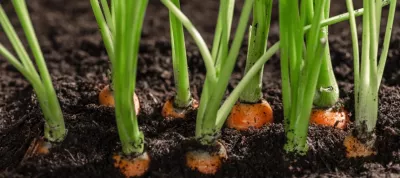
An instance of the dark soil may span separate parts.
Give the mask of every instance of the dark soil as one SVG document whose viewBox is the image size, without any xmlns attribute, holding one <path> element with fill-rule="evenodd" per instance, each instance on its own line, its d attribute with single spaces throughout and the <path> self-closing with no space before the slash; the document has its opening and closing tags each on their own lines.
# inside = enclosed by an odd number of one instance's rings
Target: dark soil
<svg viewBox="0 0 400 178">
<path fill-rule="evenodd" d="M 0 177 L 113 177 L 120 176 L 119 171 L 113 168 L 111 156 L 120 150 L 119 142 L 113 109 L 98 105 L 97 95 L 101 88 L 108 83 L 106 74 L 109 67 L 109 62 L 88 1 L 76 0 L 42 0 L 28 2 L 32 18 L 64 113 L 68 135 L 63 143 L 53 148 L 49 155 L 23 159 L 25 153 L 33 139 L 43 135 L 43 117 L 32 89 L 25 79 L 8 63 L 0 57 Z M 282 149 L 285 139 L 282 121 L 282 107 L 280 85 L 279 57 L 275 56 L 265 65 L 264 80 L 264 95 L 273 107 L 275 123 L 261 129 L 244 132 L 223 128 L 220 140 L 226 146 L 229 158 L 215 177 L 351 177 L 355 176 L 388 177 L 400 177 L 400 169 L 400 87 L 400 21 L 398 12 L 395 24 L 389 57 L 380 93 L 379 117 L 376 131 L 378 155 L 367 159 L 346 159 L 342 140 L 352 126 L 343 131 L 325 127 L 311 126 L 308 139 L 310 147 L 307 156 L 294 160 L 288 158 Z M 166 99 L 173 96 L 174 92 L 169 35 L 168 12 L 159 1 L 151 1 L 148 8 L 141 42 L 137 83 L 137 93 L 141 101 L 140 126 L 146 137 L 146 149 L 151 156 L 152 162 L 147 177 L 205 177 L 185 167 L 183 154 L 195 130 L 195 113 L 191 113 L 187 120 L 179 121 L 166 121 L 160 115 L 161 106 Z M 332 58 L 336 75 L 340 85 L 342 100 L 349 111 L 353 113 L 352 90 L 352 55 L 350 35 L 347 23 L 341 23 L 332 27 L 330 39 Z M 184 0 L 182 7 L 210 45 L 218 9 L 218 1 Z M 189 37 L 187 42 L 190 77 L 193 94 L 197 99 L 203 85 L 205 69 L 198 49 Z M 232 90 L 242 76 L 247 45 L 245 43 L 227 91 Z M 277 12 L 274 12 L 270 38 L 271 44 L 278 40 Z M 339 3 L 335 1 L 331 8 L 334 15 L 345 11 L 344 2 Z M 17 24 L 17 19 L 8 1 L 3 1 L 4 5 L 14 24 Z M 4 34 L 0 31 L 0 42 L 10 47 Z M 236 14 L 241 10 L 238 6 Z"/>
</svg>

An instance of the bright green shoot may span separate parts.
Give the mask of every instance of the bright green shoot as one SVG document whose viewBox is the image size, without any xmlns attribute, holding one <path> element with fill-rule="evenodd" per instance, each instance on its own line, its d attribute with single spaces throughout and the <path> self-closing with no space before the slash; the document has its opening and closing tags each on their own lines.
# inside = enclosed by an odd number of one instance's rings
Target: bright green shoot
<svg viewBox="0 0 400 178">
<path fill-rule="evenodd" d="M 169 13 L 170 25 L 171 36 L 172 52 L 172 56 L 174 75 L 175 79 L 176 95 L 174 101 L 174 105 L 180 108 L 185 108 L 190 105 L 192 100 L 190 91 L 190 87 L 188 69 L 185 42 L 183 28 L 182 24 L 176 16 L 171 12 Z M 180 8 L 180 4 L 179 0 L 171 0 L 177 8 Z"/>
<path fill-rule="evenodd" d="M 315 2 L 315 9 L 311 24 L 311 28 L 307 36 L 302 28 L 306 22 L 306 13 L 311 13 L 308 11 L 305 12 L 307 1 L 301 1 L 301 10 L 299 10 L 299 2 L 290 0 L 279 0 L 280 19 L 281 57 L 282 90 L 284 109 L 284 116 L 287 141 L 285 148 L 286 151 L 302 155 L 308 151 L 307 138 L 309 119 L 313 103 L 314 95 L 322 62 L 321 58 L 326 48 L 326 38 L 321 38 L 321 27 L 320 23 L 323 17 L 325 6 L 327 6 L 327 0 L 320 0 Z M 307 37 L 306 44 L 303 40 Z"/>
<path fill-rule="evenodd" d="M 390 0 L 390 6 L 382 51 L 378 63 L 378 51 L 380 38 L 381 16 L 382 6 L 386 2 L 378 0 L 376 1 L 364 0 L 363 3 L 364 9 L 362 40 L 362 48 L 361 59 L 359 55 L 357 29 L 352 1 L 346 0 L 347 6 L 350 16 L 350 22 L 353 45 L 354 65 L 354 83 L 355 105 L 355 136 L 361 141 L 371 146 L 374 144 L 375 137 L 374 132 L 378 116 L 378 94 L 388 53 L 393 24 L 396 8 L 397 0 Z"/>
<path fill-rule="evenodd" d="M 143 20 L 148 1 L 146 0 L 138 0 L 134 1 L 128 0 L 114 0 L 111 4 L 111 13 L 106 1 L 101 1 L 103 10 L 100 7 L 98 0 L 91 0 L 91 4 L 98 23 L 100 27 L 103 39 L 112 64 L 112 79 L 113 90 L 115 101 L 115 109 L 117 125 L 122 147 L 123 153 L 127 155 L 138 154 L 142 153 L 144 149 L 144 138 L 143 134 L 139 129 L 137 118 L 134 107 L 133 96 L 135 88 L 136 82 L 137 63 Z"/>
<path fill-rule="evenodd" d="M 267 43 L 271 19 L 272 4 L 273 0 L 255 0 L 253 7 L 253 20 L 252 25 L 250 28 L 249 38 L 248 51 L 246 62 L 245 73 L 247 73 L 250 69 L 257 61 L 266 51 Z M 258 103 L 263 96 L 262 91 L 262 85 L 263 67 L 257 74 L 250 82 L 245 89 L 241 95 L 240 100 L 247 103 Z"/>
<path fill-rule="evenodd" d="M 39 45 L 29 14 L 26 4 L 24 0 L 12 0 L 15 9 L 23 29 L 33 56 L 34 56 L 39 73 L 37 71 L 21 41 L 0 4 L 0 23 L 12 45 L 17 54 L 18 58 L 9 51 L 0 43 L 0 54 L 14 66 L 31 84 L 36 94 L 45 119 L 44 135 L 45 139 L 51 142 L 59 142 L 63 141 L 66 135 L 66 131 L 64 121 L 59 102 L 52 84 L 51 78 L 45 63 L 44 57 Z"/>
</svg>

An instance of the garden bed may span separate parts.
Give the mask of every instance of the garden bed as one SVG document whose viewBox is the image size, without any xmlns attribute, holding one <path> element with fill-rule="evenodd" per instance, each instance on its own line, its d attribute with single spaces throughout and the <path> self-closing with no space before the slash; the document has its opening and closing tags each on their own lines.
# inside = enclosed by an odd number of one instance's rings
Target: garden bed
<svg viewBox="0 0 400 178">
<path fill-rule="evenodd" d="M 65 141 L 55 147 L 49 155 L 24 159 L 25 153 L 33 139 L 43 135 L 43 117 L 30 85 L 9 63 L 0 57 L 0 176 L 57 177 L 108 177 L 123 176 L 113 167 L 111 155 L 120 150 L 119 141 L 113 109 L 98 105 L 98 94 L 101 88 L 108 83 L 107 72 L 110 64 L 88 0 L 42 0 L 28 2 L 31 14 L 64 114 L 68 135 Z M 310 148 L 307 156 L 294 160 L 287 156 L 282 148 L 285 142 L 280 84 L 279 56 L 276 55 L 265 65 L 263 87 L 264 96 L 270 103 L 274 111 L 275 123 L 258 130 L 244 132 L 223 128 L 220 140 L 226 146 L 229 158 L 215 176 L 220 177 L 315 176 L 319 175 L 336 177 L 369 176 L 400 176 L 400 74 L 400 21 L 395 20 L 391 47 L 382 86 L 380 91 L 379 116 L 376 130 L 378 155 L 365 159 L 347 159 L 342 141 L 352 126 L 343 131 L 319 126 L 310 126 L 309 139 Z M 195 131 L 195 113 L 191 113 L 186 120 L 166 121 L 161 117 L 161 108 L 165 100 L 173 96 L 174 92 L 169 34 L 168 11 L 159 1 L 151 1 L 146 16 L 140 48 L 138 65 L 137 90 L 141 105 L 139 124 L 146 137 L 146 148 L 152 160 L 147 177 L 179 177 L 204 176 L 187 168 L 184 164 L 184 152 L 191 144 L 190 140 Z M 335 73 L 340 87 L 342 101 L 350 112 L 354 112 L 352 86 L 352 53 L 349 27 L 347 22 L 332 26 L 330 30 L 331 55 Z M 182 9 L 193 21 L 209 43 L 211 41 L 218 9 L 218 1 L 187 0 L 182 2 Z M 205 68 L 198 50 L 192 40 L 188 38 L 188 58 L 191 86 L 195 98 L 199 98 L 204 80 Z M 231 91 L 242 77 L 247 49 L 244 43 L 227 91 Z M 275 7 L 270 37 L 271 43 L 278 41 L 277 9 Z M 344 3 L 332 2 L 333 15 L 345 12 Z M 0 33 L 0 43 L 6 43 L 6 37 Z M 14 14 L 11 18 L 15 23 L 16 18 Z M 5 9 L 12 9 L 7 4 Z"/>
</svg>

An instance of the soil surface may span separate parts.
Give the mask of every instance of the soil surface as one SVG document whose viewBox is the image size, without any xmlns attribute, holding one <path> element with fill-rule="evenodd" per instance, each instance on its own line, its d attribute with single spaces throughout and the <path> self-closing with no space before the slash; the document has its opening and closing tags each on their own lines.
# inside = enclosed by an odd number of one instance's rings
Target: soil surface
<svg viewBox="0 0 400 178">
<path fill-rule="evenodd" d="M 120 150 L 119 142 L 113 109 L 98 105 L 98 92 L 108 83 L 107 72 L 110 66 L 89 2 L 80 0 L 42 0 L 28 2 L 29 8 L 64 114 L 68 135 L 63 143 L 54 147 L 48 155 L 24 159 L 25 152 L 33 140 L 43 135 L 43 117 L 31 86 L 4 58 L 0 58 L 0 177 L 121 177 L 120 173 L 112 165 L 111 156 Z M 227 148 L 229 158 L 215 177 L 313 177 L 317 176 L 336 177 L 370 176 L 375 177 L 400 177 L 400 171 L 400 73 L 400 13 L 397 13 L 389 55 L 382 86 L 380 90 L 379 115 L 376 131 L 378 155 L 367 159 L 346 159 L 342 141 L 353 125 L 344 130 L 315 126 L 310 126 L 308 142 L 310 147 L 308 154 L 295 160 L 288 158 L 282 148 L 285 142 L 280 84 L 279 56 L 274 56 L 265 66 L 263 84 L 264 97 L 269 101 L 274 110 L 275 123 L 258 130 L 242 132 L 226 128 L 222 129 L 220 140 Z M 146 149 L 152 160 L 150 169 L 145 177 L 208 177 L 192 171 L 184 165 L 184 153 L 187 148 L 187 144 L 194 135 L 196 113 L 191 113 L 186 120 L 167 121 L 162 118 L 160 113 L 163 102 L 174 95 L 174 89 L 169 36 L 168 11 L 159 1 L 150 1 L 145 22 L 141 41 L 136 93 L 140 98 L 141 110 L 139 117 L 140 128 L 145 133 Z M 340 87 L 342 101 L 350 112 L 354 112 L 353 103 L 352 51 L 348 24 L 344 22 L 331 27 L 330 43 L 333 65 Z M 211 44 L 218 10 L 218 1 L 183 0 L 182 8 L 209 44 Z M 187 34 L 188 61 L 190 72 L 191 89 L 195 98 L 199 98 L 204 80 L 205 67 L 198 49 Z M 232 90 L 241 78 L 244 68 L 247 44 L 244 43 L 227 93 Z M 278 39 L 277 6 L 275 6 L 269 44 L 275 43 Z M 22 33 L 13 9 L 9 1 L 2 1 L 4 6 L 18 32 Z M 346 10 L 343 2 L 332 2 L 332 15 L 341 13 Z M 0 31 L 0 42 L 10 49 L 10 45 L 4 34 Z M 240 13 L 241 0 L 235 11 L 235 21 Z"/>
</svg>

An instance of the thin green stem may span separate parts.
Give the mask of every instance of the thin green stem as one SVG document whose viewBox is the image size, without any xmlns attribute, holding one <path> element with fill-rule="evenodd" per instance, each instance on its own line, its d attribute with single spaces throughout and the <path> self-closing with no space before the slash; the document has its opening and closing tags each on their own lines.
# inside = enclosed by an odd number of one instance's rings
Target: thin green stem
<svg viewBox="0 0 400 178">
<path fill-rule="evenodd" d="M 331 107 L 335 105 L 339 99 L 339 90 L 333 70 L 331 62 L 331 58 L 329 44 L 328 33 L 328 27 L 326 26 L 321 29 L 322 32 L 320 38 L 326 38 L 327 42 L 326 47 L 324 51 L 324 55 L 322 57 L 321 71 L 320 72 L 313 103 L 316 107 Z M 330 6 L 330 0 L 328 0 L 327 4 L 324 9 L 323 19 L 329 18 Z"/>
<path fill-rule="evenodd" d="M 253 7 L 253 19 L 252 26 L 249 38 L 248 51 L 246 62 L 245 75 L 250 69 L 265 52 L 267 47 L 267 40 L 269 32 L 271 18 L 272 4 L 273 0 L 255 0 Z M 240 100 L 247 103 L 255 103 L 260 101 L 263 96 L 262 91 L 262 84 L 263 68 L 261 68 L 257 75 L 249 82 L 246 88 L 241 95 Z"/>
<path fill-rule="evenodd" d="M 44 98 L 40 99 L 41 106 L 46 120 L 45 127 L 45 136 L 49 141 L 59 142 L 63 140 L 65 136 L 66 132 L 63 116 L 61 110 L 51 79 L 50 75 L 46 66 L 44 58 L 31 22 L 25 1 L 13 0 L 13 2 L 15 9 L 20 21 L 29 45 L 36 62 L 42 81 L 45 92 L 46 92 Z"/>
<path fill-rule="evenodd" d="M 0 8 L 0 22 L 6 35 L 10 41 L 22 64 L 29 72 L 33 74 L 33 75 L 38 73 L 37 72 L 31 60 L 20 39 L 15 31 L 15 30 L 1 5 Z M 36 76 L 39 77 L 39 75 Z"/>
<path fill-rule="evenodd" d="M 380 85 L 382 79 L 383 73 L 385 66 L 388 54 L 390 42 L 392 31 L 393 24 L 395 15 L 396 9 L 397 0 L 391 0 L 390 6 L 387 23 L 385 33 L 383 45 L 383 47 L 380 58 L 378 68 L 378 85 Z"/>
<path fill-rule="evenodd" d="M 217 63 L 215 63 L 215 67 L 217 72 L 217 76 L 218 76 L 221 69 L 224 65 L 227 58 L 229 47 L 229 42 L 231 30 L 231 26 L 232 22 L 235 0 L 229 0 L 229 1 L 225 3 L 221 3 L 222 10 L 221 15 L 221 20 L 222 18 L 221 25 L 221 38 L 217 55 L 216 54 L 216 59 L 213 60 Z"/>
<path fill-rule="evenodd" d="M 99 3 L 98 0 L 90 0 L 90 1 L 95 17 L 101 33 L 104 44 L 111 62 L 112 63 L 114 63 L 114 49 L 113 38 L 110 30 L 105 19 L 103 14 Z M 116 18 L 113 15 L 112 19 Z M 114 28 L 114 32 L 115 34 L 115 30 Z"/>
<path fill-rule="evenodd" d="M 139 129 L 133 98 L 136 82 L 137 61 L 141 34 L 145 11 L 148 3 L 148 0 L 141 0 L 135 1 L 124 0 L 113 3 L 114 15 L 115 31 L 112 33 L 115 40 L 114 47 L 115 51 L 114 62 L 112 66 L 115 103 L 115 108 L 118 131 L 122 145 L 123 153 L 127 155 L 143 153 L 144 147 L 144 138 L 143 134 Z"/>
<path fill-rule="evenodd" d="M 359 63 L 360 59 L 360 55 L 358 47 L 359 46 L 358 41 L 357 28 L 354 11 L 354 7 L 352 1 L 353 0 L 346 0 L 346 3 L 348 11 L 350 15 L 350 25 L 352 40 L 353 53 L 354 77 L 354 85 L 355 105 L 355 113 L 358 113 L 358 106 L 359 100 L 358 102 L 359 96 L 358 98 L 359 93 L 360 75 L 360 65 Z"/>
<path fill-rule="evenodd" d="M 362 45 L 361 68 L 360 82 L 359 89 L 359 95 L 354 97 L 358 97 L 358 102 L 360 102 L 355 105 L 358 105 L 358 113 L 356 113 L 356 120 L 355 125 L 361 133 L 365 133 L 364 129 L 367 124 L 368 120 L 376 119 L 377 114 L 373 113 L 374 109 L 372 107 L 370 100 L 371 96 L 369 95 L 371 91 L 370 86 L 370 74 L 371 70 L 370 55 L 371 40 L 370 29 L 370 7 L 369 0 L 364 0 L 363 2 L 365 11 L 365 15 L 363 17 L 363 32 Z M 366 129 L 370 130 L 371 128 Z"/>
<path fill-rule="evenodd" d="M 169 12 L 170 21 L 172 52 L 172 57 L 174 73 L 175 82 L 176 90 L 176 94 L 174 102 L 175 105 L 180 108 L 184 108 L 189 106 L 191 102 L 191 98 L 189 78 L 186 51 L 183 27 L 180 21 L 175 16 L 172 12 Z M 172 0 L 176 7 L 180 9 L 180 4 L 179 0 Z"/>
<path fill-rule="evenodd" d="M 25 78 L 33 85 L 31 86 L 36 86 L 33 88 L 35 88 L 39 91 L 44 91 L 40 78 L 35 75 L 33 75 L 18 61 L 19 60 L 1 44 L 0 45 L 0 55 L 2 56 L 12 64 L 18 71 L 22 73 Z"/>
<path fill-rule="evenodd" d="M 211 81 L 217 81 L 216 72 L 216 71 L 214 67 L 214 63 L 210 52 L 204 40 L 188 18 L 169 0 L 161 0 L 161 1 L 169 10 L 171 12 L 178 18 L 192 36 L 200 50 L 201 55 L 202 54 L 203 58 L 207 71 L 207 75 Z"/>
<path fill-rule="evenodd" d="M 232 21 L 235 2 L 235 0 L 228 0 L 227 2 L 221 3 L 219 11 L 218 19 L 216 27 L 212 50 L 212 57 L 215 63 L 216 63 L 216 67 L 219 71 L 222 64 L 221 61 L 217 60 L 222 58 L 221 52 L 222 53 L 224 53 L 225 56 L 227 52 L 223 52 L 222 50 L 222 49 L 226 49 L 227 51 L 231 31 L 231 27 Z"/>
<path fill-rule="evenodd" d="M 299 12 L 298 7 L 298 3 L 299 2 L 295 1 L 288 5 L 284 11 L 290 15 L 287 17 L 286 22 L 289 30 L 287 31 L 288 37 L 284 37 L 288 39 L 288 54 L 289 62 L 288 60 L 289 75 L 291 91 L 290 95 L 291 107 L 289 111 L 289 119 L 284 122 L 288 124 L 287 130 L 294 130 L 294 125 L 289 123 L 294 123 L 299 110 L 301 110 L 301 106 L 295 104 L 301 97 L 299 90 L 297 90 L 300 86 L 300 77 L 302 73 L 301 70 L 302 66 L 304 63 L 303 54 L 305 49 L 303 48 L 304 44 L 304 37 L 305 33 L 301 29 L 303 23 L 300 22 L 309 23 L 310 19 L 299 17 L 299 13 L 302 14 L 308 14 L 305 12 Z M 311 11 L 313 8 L 313 6 L 307 5 L 311 2 L 309 0 L 305 1 L 306 5 L 303 5 L 307 11 Z M 292 134 L 288 132 L 289 138 Z"/>
<path fill-rule="evenodd" d="M 282 91 L 282 95 L 284 115 L 284 120 L 285 130 L 289 129 L 290 111 L 292 107 L 291 102 L 292 95 L 290 79 L 289 67 L 289 55 L 290 45 L 289 40 L 290 33 L 289 29 L 291 29 L 289 24 L 290 20 L 289 16 L 285 13 L 289 12 L 289 6 L 290 0 L 279 0 L 279 16 L 280 32 L 281 46 L 280 55 L 281 53 L 280 60 L 281 69 Z"/>
<path fill-rule="evenodd" d="M 108 4 L 107 0 L 101 0 L 101 5 L 103 9 L 103 13 L 106 19 L 107 24 L 111 32 L 114 31 L 114 24 L 110 9 Z"/>
<path fill-rule="evenodd" d="M 334 24 L 348 20 L 350 15 L 348 11 L 347 13 L 345 13 L 332 17 L 328 19 L 324 20 L 321 21 L 321 27 Z M 361 8 L 354 11 L 355 18 L 356 17 L 360 16 L 364 14 L 364 8 Z M 381 6 L 383 7 L 390 4 L 390 0 L 383 0 Z M 304 30 L 309 30 L 311 27 L 311 25 L 307 25 Z"/>
<path fill-rule="evenodd" d="M 220 47 L 222 32 L 222 27 L 223 23 L 222 18 L 223 8 L 225 8 L 221 5 L 220 4 L 219 10 L 216 28 L 215 30 L 212 48 L 211 54 L 212 52 L 212 58 L 215 63 L 216 61 L 218 55 L 218 51 Z"/>
</svg>

